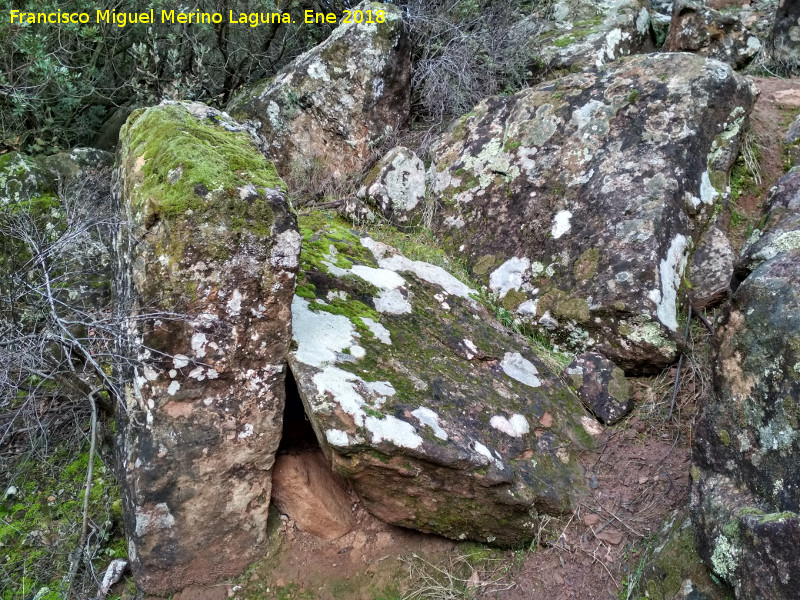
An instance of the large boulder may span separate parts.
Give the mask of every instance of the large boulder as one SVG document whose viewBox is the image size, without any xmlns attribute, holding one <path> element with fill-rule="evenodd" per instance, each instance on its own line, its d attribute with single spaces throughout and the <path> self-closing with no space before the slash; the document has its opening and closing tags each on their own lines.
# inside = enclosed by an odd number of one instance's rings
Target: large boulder
<svg viewBox="0 0 800 600">
<path fill-rule="evenodd" d="M 512 40 L 524 39 L 523 46 L 533 59 L 530 66 L 534 77 L 548 79 L 588 68 L 598 68 L 607 63 L 628 55 L 651 51 L 653 47 L 650 30 L 650 0 L 561 0 L 553 4 L 546 20 L 536 12 L 515 25 L 509 33 Z"/>
<path fill-rule="evenodd" d="M 294 174 L 300 176 L 314 168 L 337 177 L 360 170 L 369 162 L 372 148 L 406 121 L 410 107 L 410 51 L 399 8 L 365 0 L 353 10 L 370 11 L 377 23 L 342 24 L 321 44 L 297 58 L 272 78 L 240 92 L 229 104 L 228 111 L 237 119 L 256 126 L 266 146 L 265 151 L 284 177 Z"/>
<path fill-rule="evenodd" d="M 286 356 L 291 339 L 291 306 L 300 246 L 295 218 L 288 209 L 282 181 L 243 128 L 225 115 L 200 103 L 166 103 L 133 113 L 122 131 L 118 157 L 119 199 L 133 230 L 120 241 L 120 295 L 130 306 L 134 371 L 125 390 L 126 410 L 121 412 L 118 437 L 119 469 L 130 560 L 137 585 L 148 593 L 166 594 L 193 585 L 213 583 L 240 573 L 267 550 L 266 526 L 274 456 L 280 440 L 285 393 Z"/>
<path fill-rule="evenodd" d="M 475 291 L 439 266 L 410 259 L 390 247 L 367 236 L 360 238 L 343 224 L 319 214 L 300 220 L 304 241 L 301 272 L 293 307 L 295 349 L 288 358 L 302 399 L 322 447 L 338 473 L 348 478 L 370 512 L 389 523 L 459 539 L 471 539 L 513 547 L 532 540 L 539 513 L 560 514 L 575 507 L 586 487 L 575 453 L 593 445 L 583 423 L 594 421 L 583 412 L 579 401 L 520 337 L 501 329 L 482 305 L 472 298 Z"/>
<path fill-rule="evenodd" d="M 665 49 L 671 52 L 693 52 L 728 63 L 736 69 L 741 69 L 748 65 L 761 50 L 762 46 L 761 40 L 749 32 L 736 13 L 724 13 L 713 9 L 700 2 L 678 0 L 673 10 L 671 23 L 665 45 Z"/>
<path fill-rule="evenodd" d="M 725 64 L 688 54 L 655 54 L 626 58 L 601 71 L 576 74 L 505 97 L 489 98 L 456 122 L 433 146 L 429 193 L 439 203 L 433 229 L 449 250 L 462 257 L 475 277 L 486 284 L 504 306 L 535 327 L 578 350 L 595 348 L 626 370 L 658 369 L 676 359 L 679 341 L 677 315 L 678 297 L 691 248 L 706 226 L 725 187 L 726 176 L 736 156 L 741 133 L 754 99 L 750 83 Z"/>
<path fill-rule="evenodd" d="M 692 517 L 697 530 L 700 553 L 718 575 L 733 585 L 737 598 L 783 600 L 797 597 L 800 565 L 800 428 L 800 224 L 800 171 L 784 176 L 768 201 L 765 232 L 747 248 L 740 270 L 748 271 L 718 323 L 718 354 L 716 358 L 713 399 L 702 409 L 694 438 L 693 459 Z"/>
</svg>

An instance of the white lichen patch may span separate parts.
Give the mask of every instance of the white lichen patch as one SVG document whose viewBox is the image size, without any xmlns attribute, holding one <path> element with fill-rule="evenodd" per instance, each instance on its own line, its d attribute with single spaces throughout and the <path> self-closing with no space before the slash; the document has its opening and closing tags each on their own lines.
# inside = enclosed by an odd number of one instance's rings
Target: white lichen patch
<svg viewBox="0 0 800 600">
<path fill-rule="evenodd" d="M 501 369 L 510 377 L 522 383 L 531 387 L 537 387 L 541 386 L 541 382 L 538 376 L 538 371 L 533 363 L 523 357 L 520 353 L 516 352 L 512 353 L 506 352 L 500 363 Z"/>
<path fill-rule="evenodd" d="M 243 426 L 242 430 L 238 434 L 237 438 L 241 440 L 246 439 L 254 435 L 254 428 L 252 424 L 247 423 Z"/>
<path fill-rule="evenodd" d="M 511 290 L 519 290 L 525 282 L 526 274 L 531 267 L 530 259 L 523 257 L 512 257 L 490 274 L 489 283 L 490 289 L 502 298 Z"/>
<path fill-rule="evenodd" d="M 672 331 L 676 331 L 678 327 L 677 318 L 677 295 L 688 260 L 687 238 L 679 233 L 672 241 L 666 257 L 661 261 L 659 270 L 660 276 L 661 290 L 653 290 L 647 295 L 656 305 L 656 315 L 661 323 Z"/>
<path fill-rule="evenodd" d="M 173 396 L 180 390 L 180 383 L 174 380 L 170 382 L 170 384 L 167 389 L 167 393 L 168 395 Z"/>
<path fill-rule="evenodd" d="M 334 446 L 341 447 L 345 447 L 350 444 L 348 434 L 344 431 L 336 429 L 330 429 L 325 432 L 326 439 L 328 443 Z"/>
<path fill-rule="evenodd" d="M 374 299 L 374 304 L 375 308 L 379 313 L 394 314 L 408 314 L 412 312 L 412 307 L 410 303 L 399 289 L 385 289 L 380 292 L 378 297 Z"/>
<path fill-rule="evenodd" d="M 700 197 L 701 202 L 708 205 L 712 205 L 718 196 L 720 195 L 711 182 L 709 172 L 705 171 L 701 176 Z"/>
<path fill-rule="evenodd" d="M 713 569 L 718 575 L 728 580 L 733 576 L 738 564 L 739 548 L 735 545 L 724 535 L 720 535 L 715 539 L 714 549 L 711 557 L 711 561 Z"/>
<path fill-rule="evenodd" d="M 440 287 L 449 294 L 466 299 L 477 292 L 440 267 L 423 261 L 413 261 L 399 253 L 394 249 L 369 237 L 362 237 L 361 244 L 372 252 L 380 268 L 391 271 L 395 273 L 404 272 L 412 273 L 424 281 Z"/>
<path fill-rule="evenodd" d="M 150 532 L 166 529 L 173 527 L 175 520 L 166 503 L 157 503 L 151 510 L 146 510 L 142 507 L 136 506 L 135 523 L 135 534 L 140 537 L 145 535 Z"/>
<path fill-rule="evenodd" d="M 570 220 L 573 216 L 571 211 L 566 210 L 562 210 L 555 215 L 551 231 L 553 238 L 558 239 L 570 230 L 571 227 Z"/>
<path fill-rule="evenodd" d="M 490 420 L 490 425 L 497 430 L 510 436 L 515 438 L 527 434 L 530 430 L 529 424 L 525 416 L 520 414 L 514 414 L 509 418 L 499 415 L 493 416 Z"/>
<path fill-rule="evenodd" d="M 353 348 L 361 348 L 354 341 L 355 328 L 352 322 L 345 316 L 328 313 L 324 311 L 312 312 L 309 308 L 309 301 L 298 296 L 294 296 L 292 304 L 293 336 L 298 345 L 296 356 L 299 361 L 315 367 L 321 367 L 335 362 L 338 354 L 348 348 L 352 354 Z"/>
<path fill-rule="evenodd" d="M 410 413 L 420 421 L 420 423 L 429 427 L 433 430 L 435 436 L 440 439 L 444 440 L 448 440 L 448 435 L 444 429 L 439 424 L 439 415 L 432 410 L 426 407 L 420 407 Z"/>
<path fill-rule="evenodd" d="M 386 345 L 390 345 L 392 344 L 389 330 L 380 323 L 368 317 L 361 317 L 361 319 L 364 324 L 375 337 L 377 339 Z"/>
<path fill-rule="evenodd" d="M 235 317 L 240 315 L 241 309 L 242 300 L 243 298 L 241 292 L 236 288 L 232 293 L 230 298 L 226 304 L 226 308 L 227 312 L 230 317 Z"/>
</svg>

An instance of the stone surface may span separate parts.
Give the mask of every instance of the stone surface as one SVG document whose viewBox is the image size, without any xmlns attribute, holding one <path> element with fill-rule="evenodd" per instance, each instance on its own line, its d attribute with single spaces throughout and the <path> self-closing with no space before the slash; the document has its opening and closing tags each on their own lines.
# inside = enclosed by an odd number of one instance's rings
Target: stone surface
<svg viewBox="0 0 800 600">
<path fill-rule="evenodd" d="M 741 69 L 748 65 L 761 50 L 762 42 L 758 37 L 750 33 L 736 13 L 724 13 L 709 7 L 700 2 L 678 0 L 673 10 L 669 32 L 665 44 L 665 50 L 672 52 L 692 52 L 728 63 L 736 69 Z"/>
<path fill-rule="evenodd" d="M 471 297 L 475 291 L 440 267 L 410 259 L 367 236 L 360 238 L 342 223 L 318 213 L 300 221 L 304 241 L 301 271 L 293 307 L 295 349 L 288 357 L 300 394 L 322 447 L 337 472 L 348 478 L 370 512 L 389 523 L 451 537 L 513 546 L 529 542 L 534 535 L 538 513 L 559 514 L 574 507 L 586 485 L 574 454 L 593 444 L 581 421 L 588 418 L 575 395 L 538 358 L 524 339 L 499 328 L 487 311 Z"/>
<path fill-rule="evenodd" d="M 349 532 L 352 527 L 352 514 L 350 497 L 339 478 L 333 473 L 330 461 L 326 460 L 321 451 L 289 454 L 282 454 L 277 457 L 273 471 L 272 499 L 278 509 L 294 521 L 299 529 L 326 540 L 334 540 Z"/>
<path fill-rule="evenodd" d="M 602 355 L 595 353 L 587 353 L 577 357 L 565 370 L 565 379 L 570 382 L 572 387 L 588 409 L 605 425 L 613 425 L 617 423 L 630 413 L 634 406 L 634 400 L 632 396 L 630 384 L 626 379 L 623 371 Z"/>
<path fill-rule="evenodd" d="M 357 195 L 364 199 L 392 223 L 399 226 L 413 226 L 421 223 L 425 205 L 426 183 L 425 167 L 422 161 L 413 151 L 403 147 L 396 147 L 387 153 L 377 164 L 365 180 Z"/>
<path fill-rule="evenodd" d="M 712 226 L 703 236 L 698 248 L 693 255 L 689 272 L 690 287 L 689 294 L 693 307 L 697 309 L 703 309 L 716 305 L 727 297 L 733 275 L 734 261 L 735 256 L 729 240 L 725 234 L 716 226 Z"/>
<path fill-rule="evenodd" d="M 677 303 L 690 248 L 704 230 L 725 187 L 726 175 L 735 159 L 742 130 L 754 98 L 750 84 L 727 65 L 690 54 L 665 53 L 626 58 L 598 72 L 576 74 L 505 97 L 490 98 L 456 121 L 433 146 L 429 193 L 439 204 L 433 229 L 449 251 L 462 257 L 475 277 L 487 285 L 505 307 L 559 342 L 581 351 L 596 349 L 625 370 L 659 369 L 677 358 Z"/>
<path fill-rule="evenodd" d="M 360 170 L 368 163 L 372 147 L 407 121 L 410 105 L 410 51 L 399 8 L 374 2 L 362 2 L 355 10 L 371 10 L 376 17 L 380 10 L 386 15 L 383 24 L 342 24 L 321 44 L 297 58 L 274 77 L 238 93 L 227 109 L 237 119 L 255 125 L 266 145 L 267 154 L 284 177 L 292 174 L 299 176 L 312 168 L 321 169 L 336 177 Z"/>
<path fill-rule="evenodd" d="M 282 182 L 246 132 L 230 118 L 199 103 L 165 103 L 133 114 L 121 132 L 119 155 L 119 201 L 134 231 L 120 240 L 120 297 L 131 302 L 132 356 L 138 363 L 125 391 L 127 408 L 119 417 L 118 464 L 130 560 L 138 587 L 148 593 L 167 594 L 192 585 L 209 585 L 238 574 L 267 550 L 266 526 L 274 455 L 280 439 L 285 390 L 286 356 L 290 342 L 291 305 L 300 246 L 295 217 L 289 212 Z M 145 315 L 166 312 L 156 320 Z"/>
<path fill-rule="evenodd" d="M 773 60 L 778 61 L 783 69 L 796 73 L 800 67 L 800 3 L 796 0 L 780 0 L 775 15 L 771 39 L 772 52 Z"/>
<path fill-rule="evenodd" d="M 657 534 L 658 544 L 642 570 L 640 581 L 640 589 L 650 600 L 729 600 L 730 596 L 728 587 L 715 582 L 695 547 L 695 538 L 687 508 L 675 511 Z"/>
<path fill-rule="evenodd" d="M 528 38 L 527 45 L 534 62 L 531 66 L 534 77 L 547 79 L 588 68 L 596 68 L 624 56 L 653 50 L 650 35 L 650 2 L 646 0 L 563 0 L 555 3 L 548 19 L 544 21 L 535 14 L 516 25 L 511 32 L 512 39 L 518 36 Z"/>
<path fill-rule="evenodd" d="M 733 585 L 737 598 L 782 600 L 797 597 L 800 562 L 800 468 L 799 408 L 800 394 L 800 194 L 800 172 L 791 172 L 780 181 L 768 197 L 764 232 L 751 238 L 736 271 L 743 279 L 718 322 L 718 354 L 716 358 L 713 397 L 701 411 L 694 439 L 692 475 L 692 518 L 697 530 L 700 553 L 718 575 Z"/>
</svg>

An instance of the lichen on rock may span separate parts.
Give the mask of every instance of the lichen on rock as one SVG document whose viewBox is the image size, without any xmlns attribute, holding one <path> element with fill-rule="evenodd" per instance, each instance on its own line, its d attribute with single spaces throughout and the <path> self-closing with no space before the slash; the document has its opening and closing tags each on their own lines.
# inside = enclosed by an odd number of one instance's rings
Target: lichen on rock
<svg viewBox="0 0 800 600">
<path fill-rule="evenodd" d="M 386 244 L 351 231 L 345 223 L 318 213 L 299 220 L 304 239 L 297 293 L 293 305 L 295 349 L 288 358 L 302 398 L 321 445 L 337 471 L 349 479 L 371 513 L 391 523 L 451 537 L 514 546 L 530 541 L 539 514 L 559 514 L 573 506 L 585 487 L 574 454 L 592 443 L 582 426 L 580 403 L 520 337 L 498 329 L 484 308 L 472 298 L 476 290 L 436 265 L 407 258 Z"/>
<path fill-rule="evenodd" d="M 715 188 L 716 172 L 727 173 L 735 158 L 743 123 L 755 97 L 749 82 L 723 63 L 685 54 L 657 54 L 625 58 L 597 71 L 588 71 L 539 85 L 512 96 L 488 98 L 471 113 L 455 122 L 433 145 L 433 162 L 429 170 L 429 195 L 438 202 L 434 230 L 449 251 L 464 257 L 476 277 L 503 297 L 513 290 L 527 297 L 513 301 L 521 318 L 553 338 L 579 351 L 595 348 L 627 371 L 654 370 L 675 360 L 679 342 L 677 312 L 688 258 L 709 221 L 724 189 Z"/>
<path fill-rule="evenodd" d="M 272 466 L 280 437 L 284 396 L 285 358 L 290 342 L 290 305 L 299 261 L 300 235 L 274 168 L 260 153 L 250 135 L 227 115 L 198 103 L 169 102 L 133 113 L 122 130 L 118 159 L 118 201 L 132 228 L 120 236 L 118 295 L 131 308 L 130 362 L 119 365 L 129 376 L 119 435 L 119 476 L 122 486 L 130 557 L 137 585 L 149 593 L 169 593 L 191 585 L 214 583 L 239 573 L 267 550 L 266 525 Z"/>
</svg>

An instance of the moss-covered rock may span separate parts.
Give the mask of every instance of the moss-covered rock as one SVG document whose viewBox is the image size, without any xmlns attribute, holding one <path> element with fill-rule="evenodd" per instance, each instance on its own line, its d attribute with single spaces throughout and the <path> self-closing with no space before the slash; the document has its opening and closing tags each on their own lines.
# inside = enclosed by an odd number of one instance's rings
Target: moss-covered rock
<svg viewBox="0 0 800 600">
<path fill-rule="evenodd" d="M 621 59 L 600 70 L 576 74 L 508 96 L 489 98 L 454 124 L 433 146 L 428 188 L 430 198 L 438 203 L 433 229 L 449 251 L 463 257 L 476 277 L 502 300 L 512 289 L 526 294 L 527 300 L 516 305 L 518 314 L 543 333 L 579 351 L 598 350 L 626 370 L 656 370 L 676 359 L 679 341 L 677 313 L 688 258 L 712 216 L 715 202 L 724 191 L 712 185 L 713 172 L 727 173 L 735 157 L 745 119 L 755 97 L 749 83 L 727 65 L 687 54 L 655 54 Z"/>
<path fill-rule="evenodd" d="M 718 321 L 718 353 L 716 358 L 713 399 L 701 411 L 694 439 L 692 517 L 697 529 L 700 552 L 720 577 L 733 584 L 738 598 L 766 598 L 781 600 L 797 597 L 797 574 L 800 569 L 800 468 L 800 244 L 791 241 L 800 238 L 800 205 L 797 192 L 800 185 L 800 173 L 788 173 L 769 194 L 764 232 L 748 245 L 736 273 L 745 277 Z"/>
<path fill-rule="evenodd" d="M 366 0 L 353 9 L 371 13 L 376 22 L 342 24 L 323 43 L 302 55 L 284 68 L 272 79 L 242 91 L 230 102 L 228 110 L 237 119 L 255 124 L 266 145 L 268 153 L 283 176 L 300 176 L 311 168 L 319 168 L 336 177 L 360 170 L 370 158 L 370 149 L 407 120 L 410 104 L 410 54 L 399 8 Z"/>
<path fill-rule="evenodd" d="M 696 551 L 694 531 L 685 509 L 674 513 L 656 537 L 657 544 L 649 561 L 644 565 L 639 582 L 638 591 L 642 597 L 652 600 L 728 600 L 732 598 L 729 588 L 714 581 L 706 565 Z"/>
<path fill-rule="evenodd" d="M 239 573 L 267 550 L 266 525 L 274 457 L 280 438 L 284 397 L 285 358 L 290 344 L 291 305 L 301 240 L 274 166 L 262 156 L 248 132 L 224 114 L 198 103 L 167 102 L 132 114 L 122 131 L 118 159 L 119 198 L 132 230 L 120 240 L 120 300 L 130 303 L 134 328 L 131 352 L 137 366 L 130 376 L 119 439 L 119 464 L 131 561 L 138 586 L 149 593 L 169 593 L 191 585 L 212 583 Z"/>
<path fill-rule="evenodd" d="M 369 511 L 388 522 L 457 539 L 466 538 L 504 545 L 519 545 L 533 538 L 538 514 L 559 514 L 572 508 L 585 487 L 574 453 L 592 444 L 581 422 L 586 417 L 576 397 L 544 365 L 524 339 L 499 328 L 484 308 L 471 297 L 476 291 L 440 267 L 407 258 L 389 246 L 352 231 L 342 222 L 319 213 L 299 220 L 304 239 L 297 293 L 293 305 L 295 350 L 288 359 L 319 441 L 339 473 L 350 479 Z"/>
</svg>

